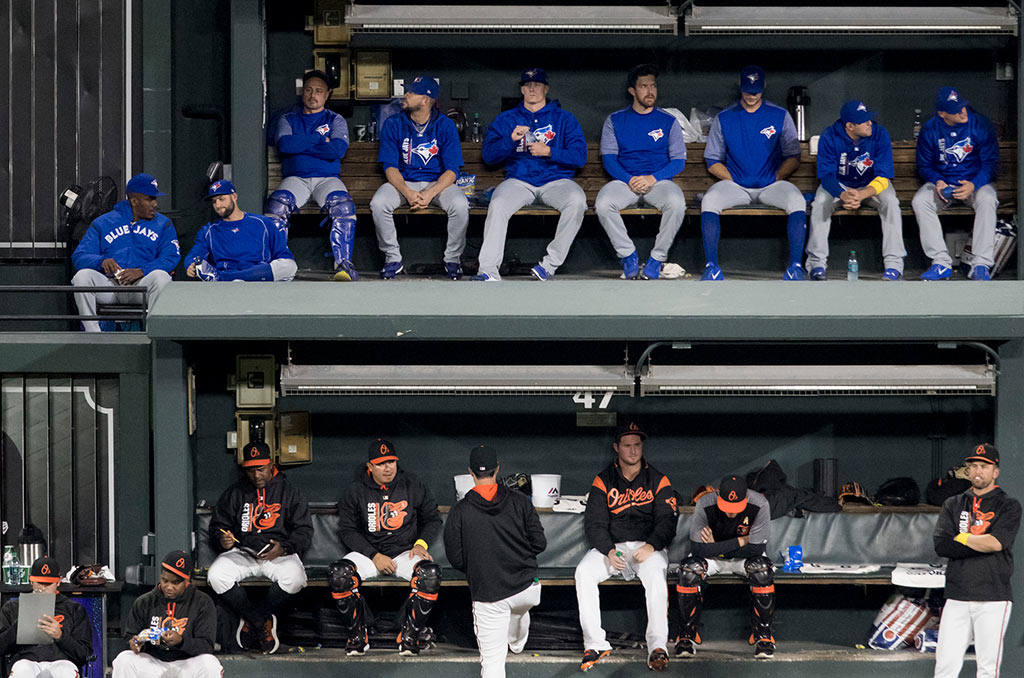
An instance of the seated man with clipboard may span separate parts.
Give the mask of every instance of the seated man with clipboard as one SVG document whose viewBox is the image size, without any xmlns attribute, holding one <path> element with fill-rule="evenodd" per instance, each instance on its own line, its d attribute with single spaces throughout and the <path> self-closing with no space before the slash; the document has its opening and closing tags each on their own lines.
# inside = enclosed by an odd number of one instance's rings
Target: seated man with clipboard
<svg viewBox="0 0 1024 678">
<path fill-rule="evenodd" d="M 32 593 L 24 594 L 7 602 L 0 610 L 0 654 L 13 654 L 14 661 L 10 674 L 10 678 L 32 678 L 44 673 L 55 678 L 78 678 L 80 666 L 86 662 L 92 651 L 91 631 L 85 608 L 58 592 L 60 577 L 58 565 L 52 557 L 41 557 L 33 563 L 30 574 Z"/>
</svg>

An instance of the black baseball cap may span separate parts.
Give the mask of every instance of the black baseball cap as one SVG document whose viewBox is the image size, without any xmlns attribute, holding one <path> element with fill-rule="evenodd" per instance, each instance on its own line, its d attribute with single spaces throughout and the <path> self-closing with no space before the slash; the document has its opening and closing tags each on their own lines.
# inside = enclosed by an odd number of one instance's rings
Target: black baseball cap
<svg viewBox="0 0 1024 678">
<path fill-rule="evenodd" d="M 59 583 L 61 579 L 59 567 L 55 559 L 49 556 L 44 556 L 37 559 L 32 565 L 30 572 L 29 581 L 47 584 Z"/>
<path fill-rule="evenodd" d="M 743 511 L 747 505 L 747 484 L 745 479 L 739 476 L 733 475 L 724 477 L 719 486 L 717 504 L 718 508 L 724 512 L 731 513 L 738 513 Z"/>
<path fill-rule="evenodd" d="M 375 464 L 380 464 L 389 461 L 398 461 L 398 457 L 394 445 L 390 442 L 382 438 L 378 438 L 369 445 L 368 452 L 368 462 Z"/>
<path fill-rule="evenodd" d="M 193 561 L 190 555 L 182 550 L 176 550 L 167 554 L 161 563 L 162 568 L 190 582 L 191 573 L 193 569 Z"/>
<path fill-rule="evenodd" d="M 477 475 L 491 471 L 498 467 L 498 460 L 496 452 L 493 448 L 483 445 L 479 445 L 471 450 L 469 466 L 471 471 Z"/>
<path fill-rule="evenodd" d="M 262 441 L 252 441 L 247 443 L 243 451 L 243 460 L 241 464 L 244 467 L 265 466 L 272 462 L 271 455 L 271 451 L 268 445 Z"/>
<path fill-rule="evenodd" d="M 617 444 L 624 435 L 639 435 L 642 441 L 647 439 L 647 435 L 635 421 L 631 421 L 626 424 L 618 427 L 616 430 L 614 439 Z"/>
<path fill-rule="evenodd" d="M 315 77 L 323 80 L 329 89 L 334 89 L 334 84 L 331 79 L 323 70 L 314 69 L 305 72 L 302 77 L 303 85 L 310 79 Z"/>
<path fill-rule="evenodd" d="M 991 444 L 985 443 L 977 446 L 970 455 L 965 458 L 965 462 L 976 461 L 981 461 L 990 463 L 995 465 L 999 465 L 999 453 L 996 447 Z"/>
</svg>

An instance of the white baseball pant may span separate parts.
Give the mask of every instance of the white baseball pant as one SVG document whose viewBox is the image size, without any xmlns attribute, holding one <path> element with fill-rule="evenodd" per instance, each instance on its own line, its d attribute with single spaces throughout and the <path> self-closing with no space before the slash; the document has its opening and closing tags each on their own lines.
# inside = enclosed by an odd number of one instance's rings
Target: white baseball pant
<svg viewBox="0 0 1024 678">
<path fill-rule="evenodd" d="M 69 660 L 59 660 L 51 662 L 35 661 L 22 659 L 15 662 L 12 667 L 8 678 L 35 678 L 39 676 L 47 678 L 79 678 L 79 669 Z"/>
<path fill-rule="evenodd" d="M 902 233 L 902 219 L 899 200 L 891 185 L 880 193 L 861 202 L 877 209 L 881 221 L 883 262 L 886 269 L 893 269 L 903 272 L 903 261 L 906 254 Z M 819 185 L 812 205 L 809 222 L 810 228 L 806 247 L 807 257 L 806 269 L 809 271 L 816 267 L 827 268 L 827 260 L 829 252 L 828 240 L 833 212 L 840 203 L 839 199 L 834 197 L 823 187 Z"/>
<path fill-rule="evenodd" d="M 75 301 L 81 315 L 95 316 L 97 302 L 110 303 L 120 302 L 125 303 L 140 301 L 140 294 L 124 292 L 82 292 L 75 294 Z M 148 289 L 147 300 L 148 309 L 151 309 L 161 291 L 171 280 L 170 274 L 162 270 L 154 270 L 133 284 L 137 286 L 144 286 Z M 117 289 L 118 284 L 104 273 L 91 269 L 82 269 L 73 276 L 71 283 L 75 286 L 105 286 Z M 100 332 L 99 321 L 92 321 L 81 321 L 85 332 Z"/>
<path fill-rule="evenodd" d="M 975 647 L 977 678 L 999 678 L 1003 649 L 1003 642 L 1012 607 L 1011 601 L 964 601 L 948 599 L 943 608 L 940 624 L 934 678 L 956 678 L 960 673 L 967 647 L 972 641 Z"/>
<path fill-rule="evenodd" d="M 130 650 L 124 650 L 112 662 L 113 678 L 183 678 L 222 678 L 223 669 L 218 659 L 213 654 L 204 654 L 176 661 L 162 661 L 144 652 L 136 654 Z"/>
<path fill-rule="evenodd" d="M 728 574 L 732 574 L 746 577 L 745 564 L 745 559 L 725 559 L 707 558 L 707 576 L 723 573 Z"/>
<path fill-rule="evenodd" d="M 918 224 L 922 248 L 933 264 L 937 264 L 948 267 L 953 264 L 945 242 L 938 213 L 958 201 L 944 202 L 935 194 L 935 183 L 925 183 L 916 193 L 912 201 L 913 210 Z M 971 264 L 991 267 L 994 262 L 995 230 L 997 217 L 998 200 L 995 188 L 991 183 L 977 188 L 963 203 L 973 208 L 975 213 L 971 246 L 973 257 Z"/>
<path fill-rule="evenodd" d="M 352 551 L 346 554 L 343 558 L 355 563 L 360 579 L 365 581 L 374 577 L 383 576 L 377 569 L 372 559 L 360 553 Z M 418 556 L 411 556 L 411 550 L 407 550 L 393 557 L 396 567 L 394 575 L 408 581 L 412 578 L 414 567 L 422 558 Z"/>
<path fill-rule="evenodd" d="M 528 639 L 530 622 L 529 610 L 540 603 L 542 585 L 536 581 L 521 592 L 495 602 L 485 602 L 473 601 L 472 606 L 474 629 L 480 653 L 481 671 L 481 678 L 506 678 L 505 661 L 509 650 L 516 654 L 522 652 Z"/>
<path fill-rule="evenodd" d="M 633 552 L 644 545 L 641 540 L 615 544 L 616 549 L 622 553 L 644 586 L 648 620 L 646 635 L 648 654 L 657 648 L 666 649 L 668 632 L 668 593 L 666 577 L 668 565 L 667 553 L 663 550 L 654 552 L 641 564 L 631 560 Z M 585 649 L 603 651 L 611 649 L 602 627 L 598 584 L 614 576 L 624 576 L 613 568 L 607 555 L 591 548 L 577 566 L 574 576 Z"/>
<path fill-rule="evenodd" d="M 398 262 L 402 260 L 393 214 L 395 209 L 408 203 L 405 197 L 390 183 L 385 183 L 377 190 L 370 203 L 379 248 L 384 255 L 386 263 Z M 447 212 L 448 218 L 447 228 L 448 238 L 443 260 L 452 263 L 459 263 L 466 244 L 466 235 L 469 219 L 469 205 L 464 191 L 453 183 L 442 191 L 432 199 L 431 204 L 439 207 Z M 422 191 L 437 182 L 406 182 L 407 186 L 415 191 Z"/>
<path fill-rule="evenodd" d="M 565 178 L 556 180 L 537 187 L 517 179 L 506 179 L 496 187 L 489 205 L 484 227 L 483 241 L 479 254 L 479 272 L 484 273 L 494 280 L 501 280 L 498 270 L 503 260 L 509 218 L 519 209 L 534 204 L 546 205 L 560 211 L 554 238 L 548 245 L 546 254 L 539 264 L 552 275 L 564 261 L 575 237 L 579 230 L 587 207 L 585 192 L 574 180 Z"/>
<path fill-rule="evenodd" d="M 635 207 L 642 203 L 658 209 L 662 214 L 658 233 L 650 257 L 662 262 L 667 260 L 669 250 L 682 224 L 686 208 L 684 195 L 680 187 L 671 180 L 662 180 L 655 183 L 647 193 L 642 195 L 634 193 L 625 182 L 614 180 L 602 187 L 595 200 L 595 211 L 602 226 L 609 237 L 617 256 L 621 259 L 631 254 L 636 248 L 629 236 L 620 212 L 624 209 Z"/>
<path fill-rule="evenodd" d="M 306 575 L 301 559 L 295 554 L 281 556 L 272 560 L 258 560 L 236 548 L 219 555 L 210 566 L 207 577 L 209 585 L 218 595 L 223 594 L 240 581 L 249 577 L 263 576 L 278 584 L 281 589 L 290 595 L 296 593 L 306 586 Z"/>
<path fill-rule="evenodd" d="M 345 185 L 338 176 L 322 177 L 302 177 L 290 176 L 284 178 L 275 190 L 282 190 L 290 192 L 295 198 L 296 204 L 296 209 L 303 207 L 311 196 L 319 207 L 323 207 L 329 194 L 336 191 L 348 191 Z"/>
<path fill-rule="evenodd" d="M 783 209 L 789 214 L 806 211 L 806 202 L 800 190 L 793 184 L 782 179 L 762 188 L 746 188 L 731 180 L 720 180 L 711 186 L 702 198 L 701 211 L 719 213 L 728 208 L 746 205 L 759 204 L 777 207 Z"/>
</svg>

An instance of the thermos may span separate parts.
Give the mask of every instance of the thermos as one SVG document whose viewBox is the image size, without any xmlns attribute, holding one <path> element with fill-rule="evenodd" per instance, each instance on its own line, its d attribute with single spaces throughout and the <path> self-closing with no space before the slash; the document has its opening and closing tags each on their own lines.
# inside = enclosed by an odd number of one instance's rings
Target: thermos
<svg viewBox="0 0 1024 678">
<path fill-rule="evenodd" d="M 34 562 L 45 554 L 45 539 L 41 530 L 31 523 L 27 523 L 18 538 L 18 554 L 22 565 L 29 568 Z"/>
<path fill-rule="evenodd" d="M 797 132 L 798 139 L 801 141 L 808 141 L 806 113 L 806 109 L 811 103 L 805 86 L 794 86 L 789 89 L 787 100 L 787 107 L 793 119 Z"/>
</svg>

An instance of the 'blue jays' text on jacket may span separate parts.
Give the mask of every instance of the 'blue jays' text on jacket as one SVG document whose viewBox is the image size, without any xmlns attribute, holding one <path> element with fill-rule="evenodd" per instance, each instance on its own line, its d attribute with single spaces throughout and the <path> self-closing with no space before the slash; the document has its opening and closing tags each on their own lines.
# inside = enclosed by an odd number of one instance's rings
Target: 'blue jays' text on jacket
<svg viewBox="0 0 1024 678">
<path fill-rule="evenodd" d="M 822 182 L 822 186 L 837 199 L 844 188 L 862 188 L 878 177 L 894 179 L 894 170 L 891 138 L 886 129 L 877 123 L 872 123 L 872 135 L 854 142 L 846 132 L 844 123 L 838 120 L 822 132 L 819 140 L 817 160 L 817 176 Z"/>
<path fill-rule="evenodd" d="M 180 250 L 176 232 L 170 220 L 158 212 L 152 220 L 134 221 L 132 209 L 128 200 L 122 200 L 115 205 L 113 210 L 98 217 L 92 222 L 72 256 L 72 261 L 76 270 L 91 269 L 102 272 L 102 262 L 111 257 L 123 268 L 139 268 L 145 276 L 155 270 L 173 271 L 180 259 Z"/>
<path fill-rule="evenodd" d="M 300 104 L 280 117 L 275 135 L 275 139 L 282 165 L 282 176 L 313 177 L 338 176 L 340 169 L 340 159 L 345 156 L 349 144 L 348 125 L 341 115 L 327 109 L 315 114 L 305 114 Z"/>
<path fill-rule="evenodd" d="M 801 150 L 795 126 L 788 111 L 771 102 L 763 101 L 761 106 L 752 113 L 746 111 L 739 102 L 720 112 L 713 121 L 704 153 L 705 161 L 708 167 L 716 163 L 723 163 L 729 171 L 734 182 L 746 188 L 762 188 L 776 182 L 776 174 L 784 159 L 799 157 Z"/>
<path fill-rule="evenodd" d="M 999 166 L 999 152 L 997 136 L 989 120 L 968 107 L 968 122 L 950 126 L 936 115 L 923 124 L 917 143 L 916 157 L 918 173 L 925 181 L 934 183 L 941 179 L 950 184 L 956 184 L 961 180 L 970 181 L 978 188 L 993 181 L 997 177 Z"/>
<path fill-rule="evenodd" d="M 586 141 L 579 123 L 571 113 L 563 110 L 557 100 L 552 100 L 536 112 L 529 112 L 521 102 L 517 107 L 499 114 L 488 128 L 482 149 L 482 159 L 487 164 L 505 163 L 506 178 L 516 178 L 536 187 L 555 180 L 573 177 L 576 169 L 586 164 L 587 150 Z M 551 157 L 538 157 L 530 154 L 528 146 L 532 139 L 546 144 L 551 150 Z M 510 136 L 514 128 L 521 125 L 529 126 L 531 132 L 525 137 L 515 142 Z"/>
<path fill-rule="evenodd" d="M 607 116 L 603 127 L 600 150 L 605 169 L 615 179 L 628 183 L 632 177 L 652 175 L 656 180 L 671 179 L 685 168 L 686 150 L 681 128 L 674 117 L 657 106 L 646 114 L 640 114 L 630 106 Z"/>
<path fill-rule="evenodd" d="M 384 123 L 381 130 L 378 160 L 384 170 L 397 167 L 404 180 L 412 182 L 435 181 L 446 171 L 451 171 L 458 175 L 459 169 L 464 163 L 457 129 L 453 121 L 434 110 L 424 129 L 419 132 L 407 113 L 390 116 Z"/>
<path fill-rule="evenodd" d="M 241 220 L 233 221 L 218 220 L 207 224 L 201 228 L 194 243 L 185 260 L 188 265 L 205 259 L 219 270 L 243 270 L 278 259 L 295 259 L 287 246 L 287 234 L 263 216 L 246 213 Z"/>
</svg>

